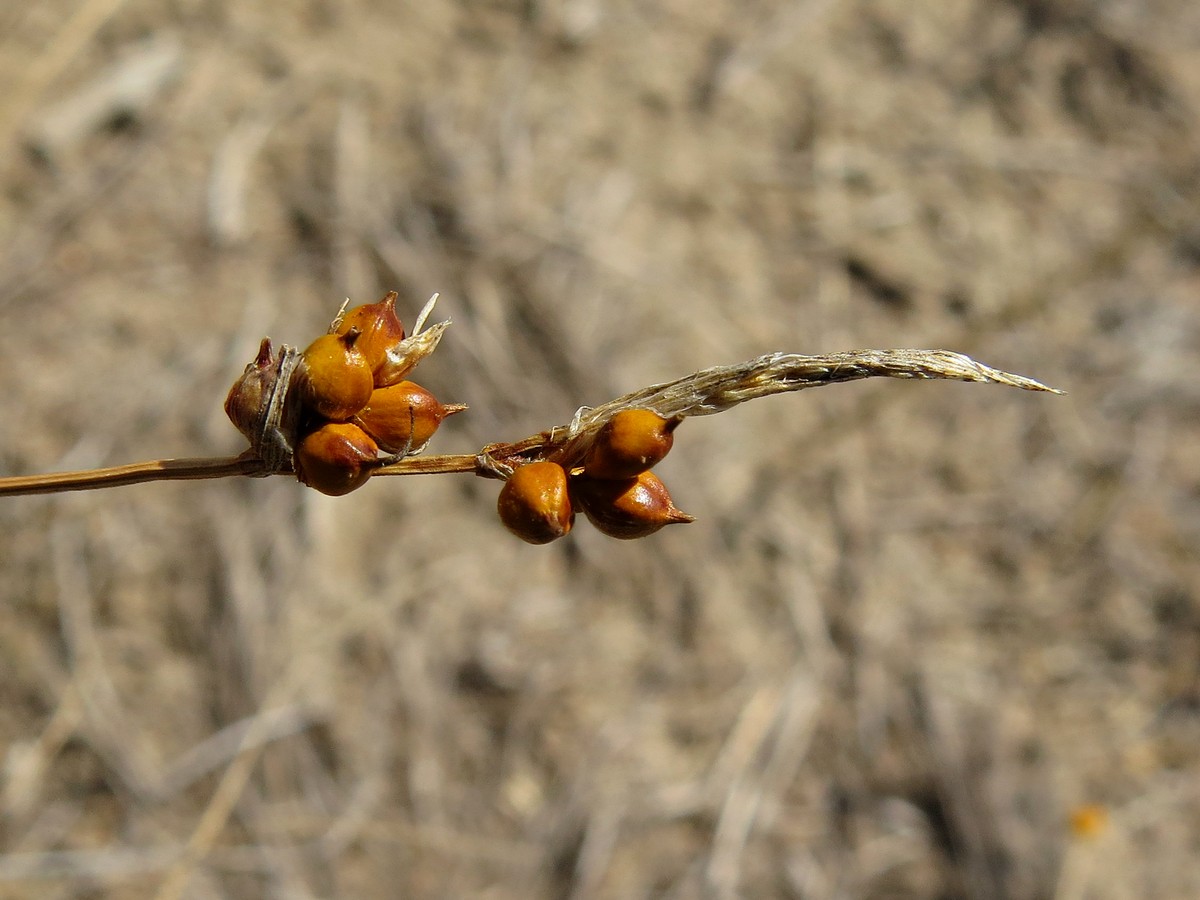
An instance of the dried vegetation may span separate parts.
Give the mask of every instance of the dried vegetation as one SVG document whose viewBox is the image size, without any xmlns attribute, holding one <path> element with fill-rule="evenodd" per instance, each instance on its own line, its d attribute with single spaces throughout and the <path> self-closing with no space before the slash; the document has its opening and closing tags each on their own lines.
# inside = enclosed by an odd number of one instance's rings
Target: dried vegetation
<svg viewBox="0 0 1200 900">
<path fill-rule="evenodd" d="M 456 325 L 422 374 L 471 410 L 443 425 L 436 450 L 459 454 L 571 420 L 575 409 L 690 372 L 779 350 L 818 354 L 851 347 L 946 346 L 1071 391 L 1060 400 L 966 385 L 878 382 L 773 398 L 686 424 L 663 470 L 696 524 L 626 543 L 583 529 L 551 547 L 520 546 L 494 521 L 495 483 L 470 478 L 378 479 L 348 498 L 328 499 L 281 478 L 155 485 L 0 502 L 0 897 L 805 897 L 1200 897 L 1200 556 L 1200 198 L 1200 11 L 1187 1 L 986 0 L 434 3 L 56 0 L 0 10 L 0 386 L 0 475 L 83 468 L 157 456 L 240 452 L 220 400 L 263 334 L 301 345 L 343 295 L 367 302 L 395 287 L 410 310 L 436 289 Z"/>
</svg>

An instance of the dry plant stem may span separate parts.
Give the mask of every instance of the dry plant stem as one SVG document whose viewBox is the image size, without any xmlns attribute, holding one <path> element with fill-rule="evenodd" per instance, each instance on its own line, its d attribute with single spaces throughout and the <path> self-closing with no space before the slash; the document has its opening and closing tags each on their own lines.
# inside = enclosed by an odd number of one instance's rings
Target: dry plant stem
<svg viewBox="0 0 1200 900">
<path fill-rule="evenodd" d="M 242 475 L 253 476 L 264 474 L 266 467 L 262 460 L 251 456 L 235 457 L 155 460 L 113 467 L 63 473 L 16 476 L 0 478 L 0 496 L 25 495 L 96 489 L 154 481 L 211 479 Z"/>
<path fill-rule="evenodd" d="M 517 442 L 491 444 L 476 454 L 408 457 L 380 466 L 372 476 L 424 474 L 473 473 L 484 477 L 505 478 L 517 460 L 552 459 L 568 467 L 576 464 L 598 429 L 616 413 L 624 409 L 649 408 L 665 418 L 716 414 L 746 401 L 775 394 L 872 377 L 912 379 L 939 379 L 998 384 L 1034 391 L 1062 393 L 1039 382 L 983 365 L 962 354 L 941 350 L 863 350 L 814 356 L 776 352 L 732 366 L 713 367 L 663 384 L 651 386 L 593 408 L 582 408 L 569 425 L 559 426 Z M 290 473 L 289 467 L 275 468 L 249 454 L 234 458 L 163 460 L 71 473 L 0 478 L 0 496 L 92 489 L 151 481 L 256 476 L 277 472 Z"/>
</svg>

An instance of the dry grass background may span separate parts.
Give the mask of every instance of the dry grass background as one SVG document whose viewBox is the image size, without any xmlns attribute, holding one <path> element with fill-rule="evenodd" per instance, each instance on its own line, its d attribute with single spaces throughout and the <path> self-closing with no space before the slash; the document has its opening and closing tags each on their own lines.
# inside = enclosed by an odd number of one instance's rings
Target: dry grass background
<svg viewBox="0 0 1200 900">
<path fill-rule="evenodd" d="M 554 0 L 389 4 L 352 0 L 50 0 L 0 8 L 0 472 L 12 474 L 241 449 L 220 401 L 263 335 L 303 345 L 348 296 L 363 302 L 398 288 L 409 318 L 435 289 L 456 324 L 420 376 L 442 398 L 472 405 L 436 438 L 438 452 L 462 452 L 568 420 L 576 407 L 707 366 L 769 352 L 942 345 L 1070 390 L 1064 399 L 975 385 L 871 382 L 770 399 L 685 425 L 662 473 L 696 524 L 626 545 L 587 529 L 545 549 L 520 545 L 494 521 L 495 484 L 467 477 L 390 478 L 334 501 L 283 479 L 154 485 L 0 503 L 0 895 L 8 897 L 1181 898 L 1200 896 L 1200 118 L 1200 7 L 1182 0 L 752 0 Z M 1071 831 L 1070 814 L 1099 803 L 1108 824 Z"/>
</svg>

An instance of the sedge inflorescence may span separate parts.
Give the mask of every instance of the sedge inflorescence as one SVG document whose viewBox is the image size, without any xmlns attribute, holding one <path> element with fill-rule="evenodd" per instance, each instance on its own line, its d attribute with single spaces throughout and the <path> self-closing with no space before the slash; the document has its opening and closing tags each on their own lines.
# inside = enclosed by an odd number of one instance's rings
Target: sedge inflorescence
<svg viewBox="0 0 1200 900">
<path fill-rule="evenodd" d="M 446 417 L 467 408 L 460 404 L 441 404 L 431 392 L 406 377 L 436 346 L 445 323 L 420 333 L 408 337 L 395 310 L 396 292 L 391 292 L 378 302 L 355 307 L 336 316 L 329 329 L 300 352 L 285 346 L 274 352 L 269 338 L 263 340 L 258 355 L 231 389 L 224 407 L 229 418 L 251 441 L 252 451 L 270 463 L 273 471 L 291 470 L 301 482 L 332 497 L 356 491 L 381 466 L 422 450 Z"/>
<path fill-rule="evenodd" d="M 488 444 L 476 453 L 415 457 L 446 417 L 466 407 L 443 403 L 407 376 L 437 346 L 449 320 L 421 329 L 438 296 L 430 298 L 409 336 L 395 312 L 395 292 L 376 303 L 339 311 L 329 329 L 302 352 L 284 345 L 276 350 L 268 337 L 227 395 L 224 409 L 233 423 L 250 441 L 250 449 L 233 458 L 163 459 L 62 473 L 0 476 L 0 496 L 85 490 L 154 481 L 290 474 L 331 496 L 353 492 L 373 476 L 466 473 L 516 482 L 502 496 L 499 513 L 511 530 L 533 543 L 545 543 L 569 532 L 577 509 L 603 532 L 619 538 L 639 538 L 670 524 L 693 520 L 675 508 L 663 483 L 649 471 L 671 449 L 674 429 L 684 417 L 713 415 L 755 398 L 867 378 L 938 379 L 997 384 L 1033 391 L 1063 393 L 1033 379 L 992 368 L 962 354 L 944 350 L 854 350 L 812 356 L 776 351 L 733 365 L 715 366 L 631 392 L 595 407 L 580 407 L 571 422 L 513 442 Z"/>
<path fill-rule="evenodd" d="M 489 444 L 476 453 L 406 458 L 419 452 L 446 417 L 467 407 L 443 403 L 407 375 L 436 348 L 449 321 L 421 329 L 438 295 L 424 307 L 410 336 L 396 315 L 394 291 L 378 302 L 340 311 L 328 330 L 302 351 L 263 340 L 255 357 L 228 393 L 224 409 L 233 423 L 250 441 L 250 449 L 235 457 L 215 459 L 163 459 L 80 471 L 0 477 L 0 496 L 84 490 L 153 481 L 295 474 L 304 483 L 332 496 L 350 493 L 375 475 L 468 473 L 515 482 L 503 492 L 498 508 L 506 525 L 525 540 L 543 544 L 569 533 L 578 509 L 601 531 L 620 539 L 646 536 L 669 524 L 693 521 L 674 506 L 663 483 L 649 470 L 670 451 L 676 426 L 686 417 L 713 415 L 752 399 L 866 378 L 940 379 L 1005 385 L 1031 391 L 1063 393 L 1037 381 L 987 366 L 962 354 L 944 350 L 858 350 L 810 356 L 777 351 L 734 365 L 716 366 L 634 391 L 596 407 L 580 407 L 569 425 L 558 426 L 514 442 Z"/>
<path fill-rule="evenodd" d="M 436 347 L 447 322 L 420 331 L 433 300 L 419 316 L 415 333 L 408 337 L 395 309 L 395 291 L 375 303 L 342 310 L 327 330 L 301 352 L 284 345 L 277 350 L 264 338 L 257 355 L 228 393 L 224 410 L 251 443 L 250 453 L 265 464 L 263 474 L 291 472 L 302 483 L 330 496 L 340 496 L 357 490 L 382 469 L 422 450 L 446 417 L 467 408 L 460 404 L 442 404 L 432 392 L 407 377 Z M 554 441 L 554 432 L 543 433 L 546 442 L 493 445 L 473 459 L 475 473 L 504 479 L 496 509 L 507 530 L 530 543 L 544 545 L 571 532 L 578 510 L 602 533 L 621 539 L 643 538 L 670 524 L 692 522 L 693 518 L 676 508 L 664 483 L 650 470 L 670 452 L 681 416 L 666 418 L 647 408 L 625 408 L 614 412 L 603 423 L 568 440 Z"/>
<path fill-rule="evenodd" d="M 676 508 L 664 483 L 650 469 L 671 450 L 679 418 L 665 419 L 649 409 L 636 408 L 617 411 L 596 433 L 583 453 L 581 466 L 569 466 L 553 459 L 535 461 L 515 468 L 502 489 L 496 506 L 501 519 L 509 531 L 531 544 L 545 544 L 570 532 L 577 511 L 582 511 L 590 523 L 604 534 L 621 539 L 634 539 L 649 536 L 667 525 L 691 522 L 694 518 Z"/>
</svg>

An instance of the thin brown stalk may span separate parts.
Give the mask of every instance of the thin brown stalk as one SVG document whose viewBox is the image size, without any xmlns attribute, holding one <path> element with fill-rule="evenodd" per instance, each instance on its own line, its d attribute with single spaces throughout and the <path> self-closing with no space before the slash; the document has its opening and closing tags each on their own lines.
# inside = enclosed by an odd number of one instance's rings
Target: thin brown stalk
<svg viewBox="0 0 1200 900">
<path fill-rule="evenodd" d="M 580 409 L 572 422 L 514 442 L 488 445 L 476 454 L 411 456 L 381 465 L 374 475 L 473 473 L 485 477 L 505 477 L 514 461 L 547 457 L 568 466 L 575 465 L 601 425 L 622 409 L 649 408 L 665 418 L 713 415 L 746 401 L 775 394 L 872 377 L 911 379 L 941 379 L 1004 385 L 1032 391 L 1063 393 L 1034 380 L 995 369 L 953 351 L 903 350 L 863 350 L 812 356 L 776 352 L 735 365 L 714 367 L 668 382 L 641 389 L 596 407 Z M 231 458 L 158 460 L 79 472 L 0 478 L 0 496 L 95 489 L 153 481 L 269 475 L 268 465 L 256 457 L 245 455 Z"/>
<path fill-rule="evenodd" d="M 0 496 L 23 495 L 97 489 L 155 481 L 223 478 L 240 475 L 253 476 L 262 474 L 265 470 L 263 462 L 255 457 L 239 457 L 164 459 L 73 472 L 4 477 L 0 478 Z"/>
</svg>

